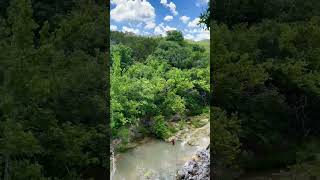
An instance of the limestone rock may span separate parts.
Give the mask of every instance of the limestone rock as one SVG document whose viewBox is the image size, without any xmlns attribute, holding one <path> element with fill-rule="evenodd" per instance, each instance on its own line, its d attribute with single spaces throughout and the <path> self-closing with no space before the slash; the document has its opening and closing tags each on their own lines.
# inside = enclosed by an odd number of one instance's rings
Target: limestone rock
<svg viewBox="0 0 320 180">
<path fill-rule="evenodd" d="M 177 172 L 176 180 L 209 180 L 210 178 L 210 149 L 207 149 L 205 150 L 198 151 L 196 154 L 196 157 L 192 158 L 193 159 L 187 162 L 186 162 L 182 169 Z"/>
</svg>

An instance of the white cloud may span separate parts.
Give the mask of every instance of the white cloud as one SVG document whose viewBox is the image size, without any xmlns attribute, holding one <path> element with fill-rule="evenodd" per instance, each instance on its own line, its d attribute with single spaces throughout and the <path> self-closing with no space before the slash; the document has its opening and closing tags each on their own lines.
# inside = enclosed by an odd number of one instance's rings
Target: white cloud
<svg viewBox="0 0 320 180">
<path fill-rule="evenodd" d="M 140 32 L 140 30 L 138 29 L 132 28 L 125 26 L 123 26 L 122 29 L 123 32 L 131 32 L 135 34 L 139 34 Z"/>
<path fill-rule="evenodd" d="M 198 24 L 200 20 L 200 18 L 195 18 L 195 19 L 188 23 L 188 27 L 194 28 L 199 26 L 198 25 Z"/>
<path fill-rule="evenodd" d="M 186 39 L 190 39 L 196 41 L 206 40 L 210 39 L 210 32 L 209 30 L 199 29 L 196 30 L 196 29 L 188 31 L 190 33 L 188 33 L 184 36 Z"/>
<path fill-rule="evenodd" d="M 193 29 L 186 30 L 190 33 L 198 33 L 204 30 L 200 29 L 201 28 L 195 28 Z"/>
<path fill-rule="evenodd" d="M 111 4 L 118 4 L 126 1 L 127 0 L 111 0 Z"/>
<path fill-rule="evenodd" d="M 178 15 L 178 12 L 176 10 L 176 5 L 172 2 L 168 3 L 167 0 L 160 0 L 160 3 L 164 5 L 166 7 L 170 9 L 170 11 L 174 14 L 172 15 L 176 15 L 174 16 Z"/>
<path fill-rule="evenodd" d="M 180 19 L 183 23 L 187 23 L 190 19 L 190 17 L 185 16 L 181 16 Z"/>
<path fill-rule="evenodd" d="M 110 25 L 110 30 L 115 31 L 117 30 L 117 26 L 113 25 Z"/>
<path fill-rule="evenodd" d="M 164 34 L 165 34 L 165 33 L 161 27 L 157 26 L 158 27 L 155 27 L 154 33 L 157 35 L 162 34 L 160 35 Z"/>
<path fill-rule="evenodd" d="M 197 0 L 196 5 L 198 7 L 202 6 L 203 5 L 207 5 L 209 1 L 210 0 Z"/>
<path fill-rule="evenodd" d="M 154 22 L 156 16 L 154 7 L 146 0 L 111 0 L 111 4 L 115 4 L 115 8 L 112 9 L 110 13 L 111 17 L 111 19 L 117 22 L 129 21 L 130 22 L 142 22 L 148 24 L 146 23 Z"/>
<path fill-rule="evenodd" d="M 201 32 L 195 35 L 197 36 L 193 39 L 196 41 L 198 41 L 210 39 L 210 32 L 208 31 L 204 31 L 202 32 Z"/>
<path fill-rule="evenodd" d="M 188 39 L 193 40 L 194 38 L 194 36 L 190 34 L 188 34 L 183 37 L 186 39 Z"/>
<path fill-rule="evenodd" d="M 178 12 L 176 10 L 176 5 L 172 2 L 170 2 L 168 6 L 173 14 L 176 15 L 178 15 Z"/>
<path fill-rule="evenodd" d="M 160 0 L 160 3 L 163 4 L 167 4 L 167 0 Z"/>
<path fill-rule="evenodd" d="M 161 23 L 159 25 L 155 27 L 154 34 L 159 35 L 167 36 L 166 35 L 166 33 L 167 31 L 176 30 L 176 28 L 168 26 L 169 25 L 165 26 L 163 25 L 165 24 Z"/>
<path fill-rule="evenodd" d="M 173 18 L 173 16 L 165 16 L 164 19 L 166 21 L 171 21 Z"/>
<path fill-rule="evenodd" d="M 147 29 L 151 29 L 155 27 L 156 25 L 154 22 L 150 21 L 151 22 L 147 22 L 144 28 Z"/>
</svg>

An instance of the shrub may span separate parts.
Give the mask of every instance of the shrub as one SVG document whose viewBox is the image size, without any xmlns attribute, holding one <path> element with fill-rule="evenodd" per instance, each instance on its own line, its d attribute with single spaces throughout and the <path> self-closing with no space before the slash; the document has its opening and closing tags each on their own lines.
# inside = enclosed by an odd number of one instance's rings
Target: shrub
<svg viewBox="0 0 320 180">
<path fill-rule="evenodd" d="M 154 119 L 154 123 L 152 128 L 153 130 L 153 132 L 157 138 L 165 139 L 165 138 L 169 137 L 170 134 L 169 131 L 167 123 L 164 121 L 164 117 L 162 116 L 156 116 Z"/>
</svg>

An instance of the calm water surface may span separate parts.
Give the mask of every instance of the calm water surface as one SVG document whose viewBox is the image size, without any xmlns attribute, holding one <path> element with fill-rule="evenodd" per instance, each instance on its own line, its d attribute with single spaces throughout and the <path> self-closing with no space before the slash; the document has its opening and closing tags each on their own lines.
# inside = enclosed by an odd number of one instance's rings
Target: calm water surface
<svg viewBox="0 0 320 180">
<path fill-rule="evenodd" d="M 178 141 L 174 146 L 170 143 L 158 140 L 150 140 L 150 141 L 124 153 L 121 153 L 116 156 L 114 164 L 116 169 L 113 168 L 113 174 L 111 178 L 113 180 L 141 180 L 148 179 L 157 180 L 155 179 L 164 180 L 174 180 L 175 178 L 176 170 L 182 167 L 186 161 L 190 160 L 192 156 L 197 151 L 198 147 L 193 147 L 186 144 Z"/>
</svg>

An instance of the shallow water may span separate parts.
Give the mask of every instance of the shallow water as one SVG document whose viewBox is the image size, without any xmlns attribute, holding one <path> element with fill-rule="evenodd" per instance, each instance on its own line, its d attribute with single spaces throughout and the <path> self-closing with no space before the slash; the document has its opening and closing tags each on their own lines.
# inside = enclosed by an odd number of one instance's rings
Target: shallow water
<svg viewBox="0 0 320 180">
<path fill-rule="evenodd" d="M 182 167 L 186 161 L 190 160 L 199 147 L 194 147 L 184 143 L 178 141 L 174 146 L 173 144 L 158 140 L 150 140 L 150 141 L 124 153 L 117 154 L 116 158 L 114 165 L 115 165 L 114 174 L 111 178 L 113 180 L 141 180 L 148 179 L 157 180 L 155 179 L 164 180 L 174 180 L 177 169 Z"/>
</svg>

